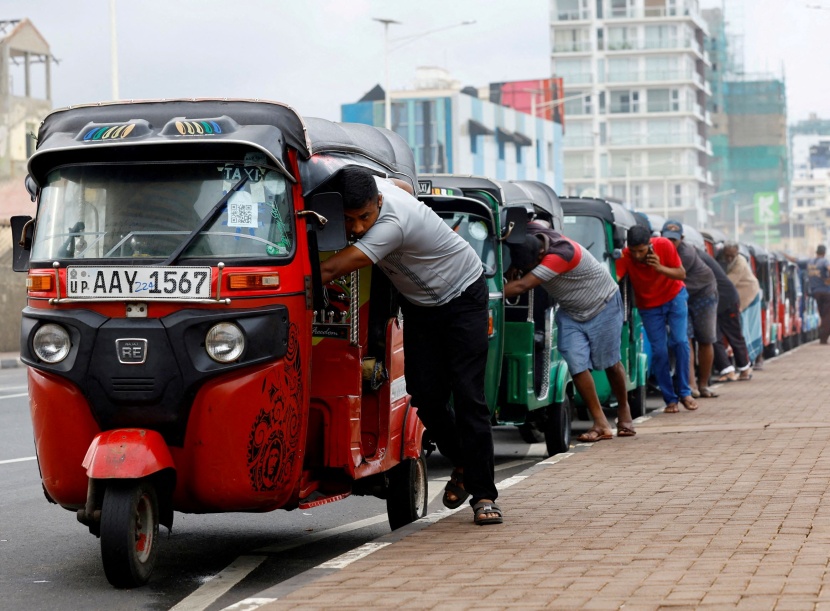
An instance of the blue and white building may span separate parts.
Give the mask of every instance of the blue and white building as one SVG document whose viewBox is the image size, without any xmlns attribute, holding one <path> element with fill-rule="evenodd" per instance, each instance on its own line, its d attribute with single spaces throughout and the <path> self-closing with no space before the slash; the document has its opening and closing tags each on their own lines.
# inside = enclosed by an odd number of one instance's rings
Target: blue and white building
<svg viewBox="0 0 830 611">
<path fill-rule="evenodd" d="M 480 90 L 469 87 L 463 89 L 441 68 L 420 68 L 415 90 L 391 91 L 392 129 L 404 137 L 413 149 L 419 172 L 477 175 L 499 180 L 523 179 L 544 182 L 559 192 L 563 189 L 563 126 L 559 123 L 490 102 L 488 88 L 484 87 L 484 96 L 480 96 Z M 382 89 L 376 87 L 359 102 L 341 105 L 341 121 L 362 123 L 380 127 L 384 125 L 385 109 Z"/>
</svg>

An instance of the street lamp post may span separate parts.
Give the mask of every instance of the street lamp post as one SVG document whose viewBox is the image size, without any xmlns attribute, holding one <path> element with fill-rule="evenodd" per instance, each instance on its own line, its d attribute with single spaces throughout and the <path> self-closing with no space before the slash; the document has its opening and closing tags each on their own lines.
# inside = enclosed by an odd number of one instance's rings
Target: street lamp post
<svg viewBox="0 0 830 611">
<path fill-rule="evenodd" d="M 391 130 L 391 101 L 389 87 L 389 64 L 388 60 L 389 52 L 389 38 L 388 33 L 390 24 L 401 24 L 401 22 L 392 19 L 374 18 L 372 19 L 383 24 L 384 28 L 384 93 L 385 115 L 385 128 Z"/>
<path fill-rule="evenodd" d="M 400 25 L 403 23 L 396 20 L 380 18 L 374 18 L 372 19 L 384 25 L 384 91 L 385 113 L 385 128 L 392 130 L 391 117 L 391 100 L 389 78 L 389 62 L 388 57 L 390 52 L 396 50 L 406 44 L 424 36 L 456 27 L 476 24 L 476 21 L 464 21 L 459 23 L 441 27 L 430 30 L 413 35 L 407 36 L 392 40 L 391 42 L 399 42 L 400 44 L 393 48 L 389 47 L 390 40 L 388 34 L 390 24 Z"/>
</svg>

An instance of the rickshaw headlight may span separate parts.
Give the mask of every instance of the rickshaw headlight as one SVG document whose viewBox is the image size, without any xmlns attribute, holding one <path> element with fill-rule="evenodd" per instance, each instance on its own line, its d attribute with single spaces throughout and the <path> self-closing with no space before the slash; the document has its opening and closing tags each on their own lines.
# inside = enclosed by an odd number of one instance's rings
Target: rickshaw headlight
<svg viewBox="0 0 830 611">
<path fill-rule="evenodd" d="M 245 346 L 245 341 L 244 336 L 239 327 L 231 323 L 222 322 L 215 325 L 208 331 L 206 338 L 205 345 L 208 355 L 214 360 L 220 363 L 228 363 L 237 360 L 241 355 Z"/>
<path fill-rule="evenodd" d="M 43 361 L 52 364 L 58 363 L 65 359 L 69 353 L 71 345 L 69 334 L 63 327 L 56 324 L 49 323 L 40 326 L 34 335 L 32 343 L 33 349 L 37 357 Z"/>
</svg>

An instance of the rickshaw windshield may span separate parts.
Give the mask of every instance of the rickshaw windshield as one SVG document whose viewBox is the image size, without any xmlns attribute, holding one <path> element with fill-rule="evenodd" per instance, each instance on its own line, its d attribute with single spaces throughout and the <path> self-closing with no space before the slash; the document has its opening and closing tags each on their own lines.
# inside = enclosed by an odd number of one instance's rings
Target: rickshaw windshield
<svg viewBox="0 0 830 611">
<path fill-rule="evenodd" d="M 183 253 L 181 258 L 287 258 L 292 254 L 294 236 L 291 193 L 282 174 L 263 165 L 244 163 L 178 161 L 174 163 L 92 164 L 60 167 L 49 174 L 41 191 L 36 230 L 33 243 L 32 260 L 154 258 L 165 259 L 196 230 L 231 187 L 240 182 L 240 187 Z"/>
<path fill-rule="evenodd" d="M 469 243 L 479 256 L 482 262 L 484 270 L 486 276 L 494 276 L 497 267 L 494 237 L 490 228 L 489 221 L 482 216 L 464 212 L 443 212 L 437 212 L 445 223 Z"/>
<path fill-rule="evenodd" d="M 563 234 L 567 237 L 573 239 L 585 248 L 600 262 L 604 261 L 607 250 L 605 227 L 604 221 L 596 217 L 588 216 L 565 215 L 564 219 Z"/>
</svg>

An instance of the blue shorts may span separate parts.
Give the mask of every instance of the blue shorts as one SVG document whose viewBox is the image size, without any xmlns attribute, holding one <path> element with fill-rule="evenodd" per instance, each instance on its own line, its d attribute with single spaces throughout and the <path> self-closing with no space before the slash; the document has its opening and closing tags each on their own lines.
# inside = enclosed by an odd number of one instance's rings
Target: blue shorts
<svg viewBox="0 0 830 611">
<path fill-rule="evenodd" d="M 560 309 L 556 312 L 556 320 L 558 331 L 558 349 L 567 363 L 571 376 L 590 369 L 599 371 L 607 369 L 620 361 L 621 336 L 623 321 L 623 307 L 620 292 L 617 291 L 598 314 L 589 320 L 580 322 L 573 319 Z"/>
</svg>

